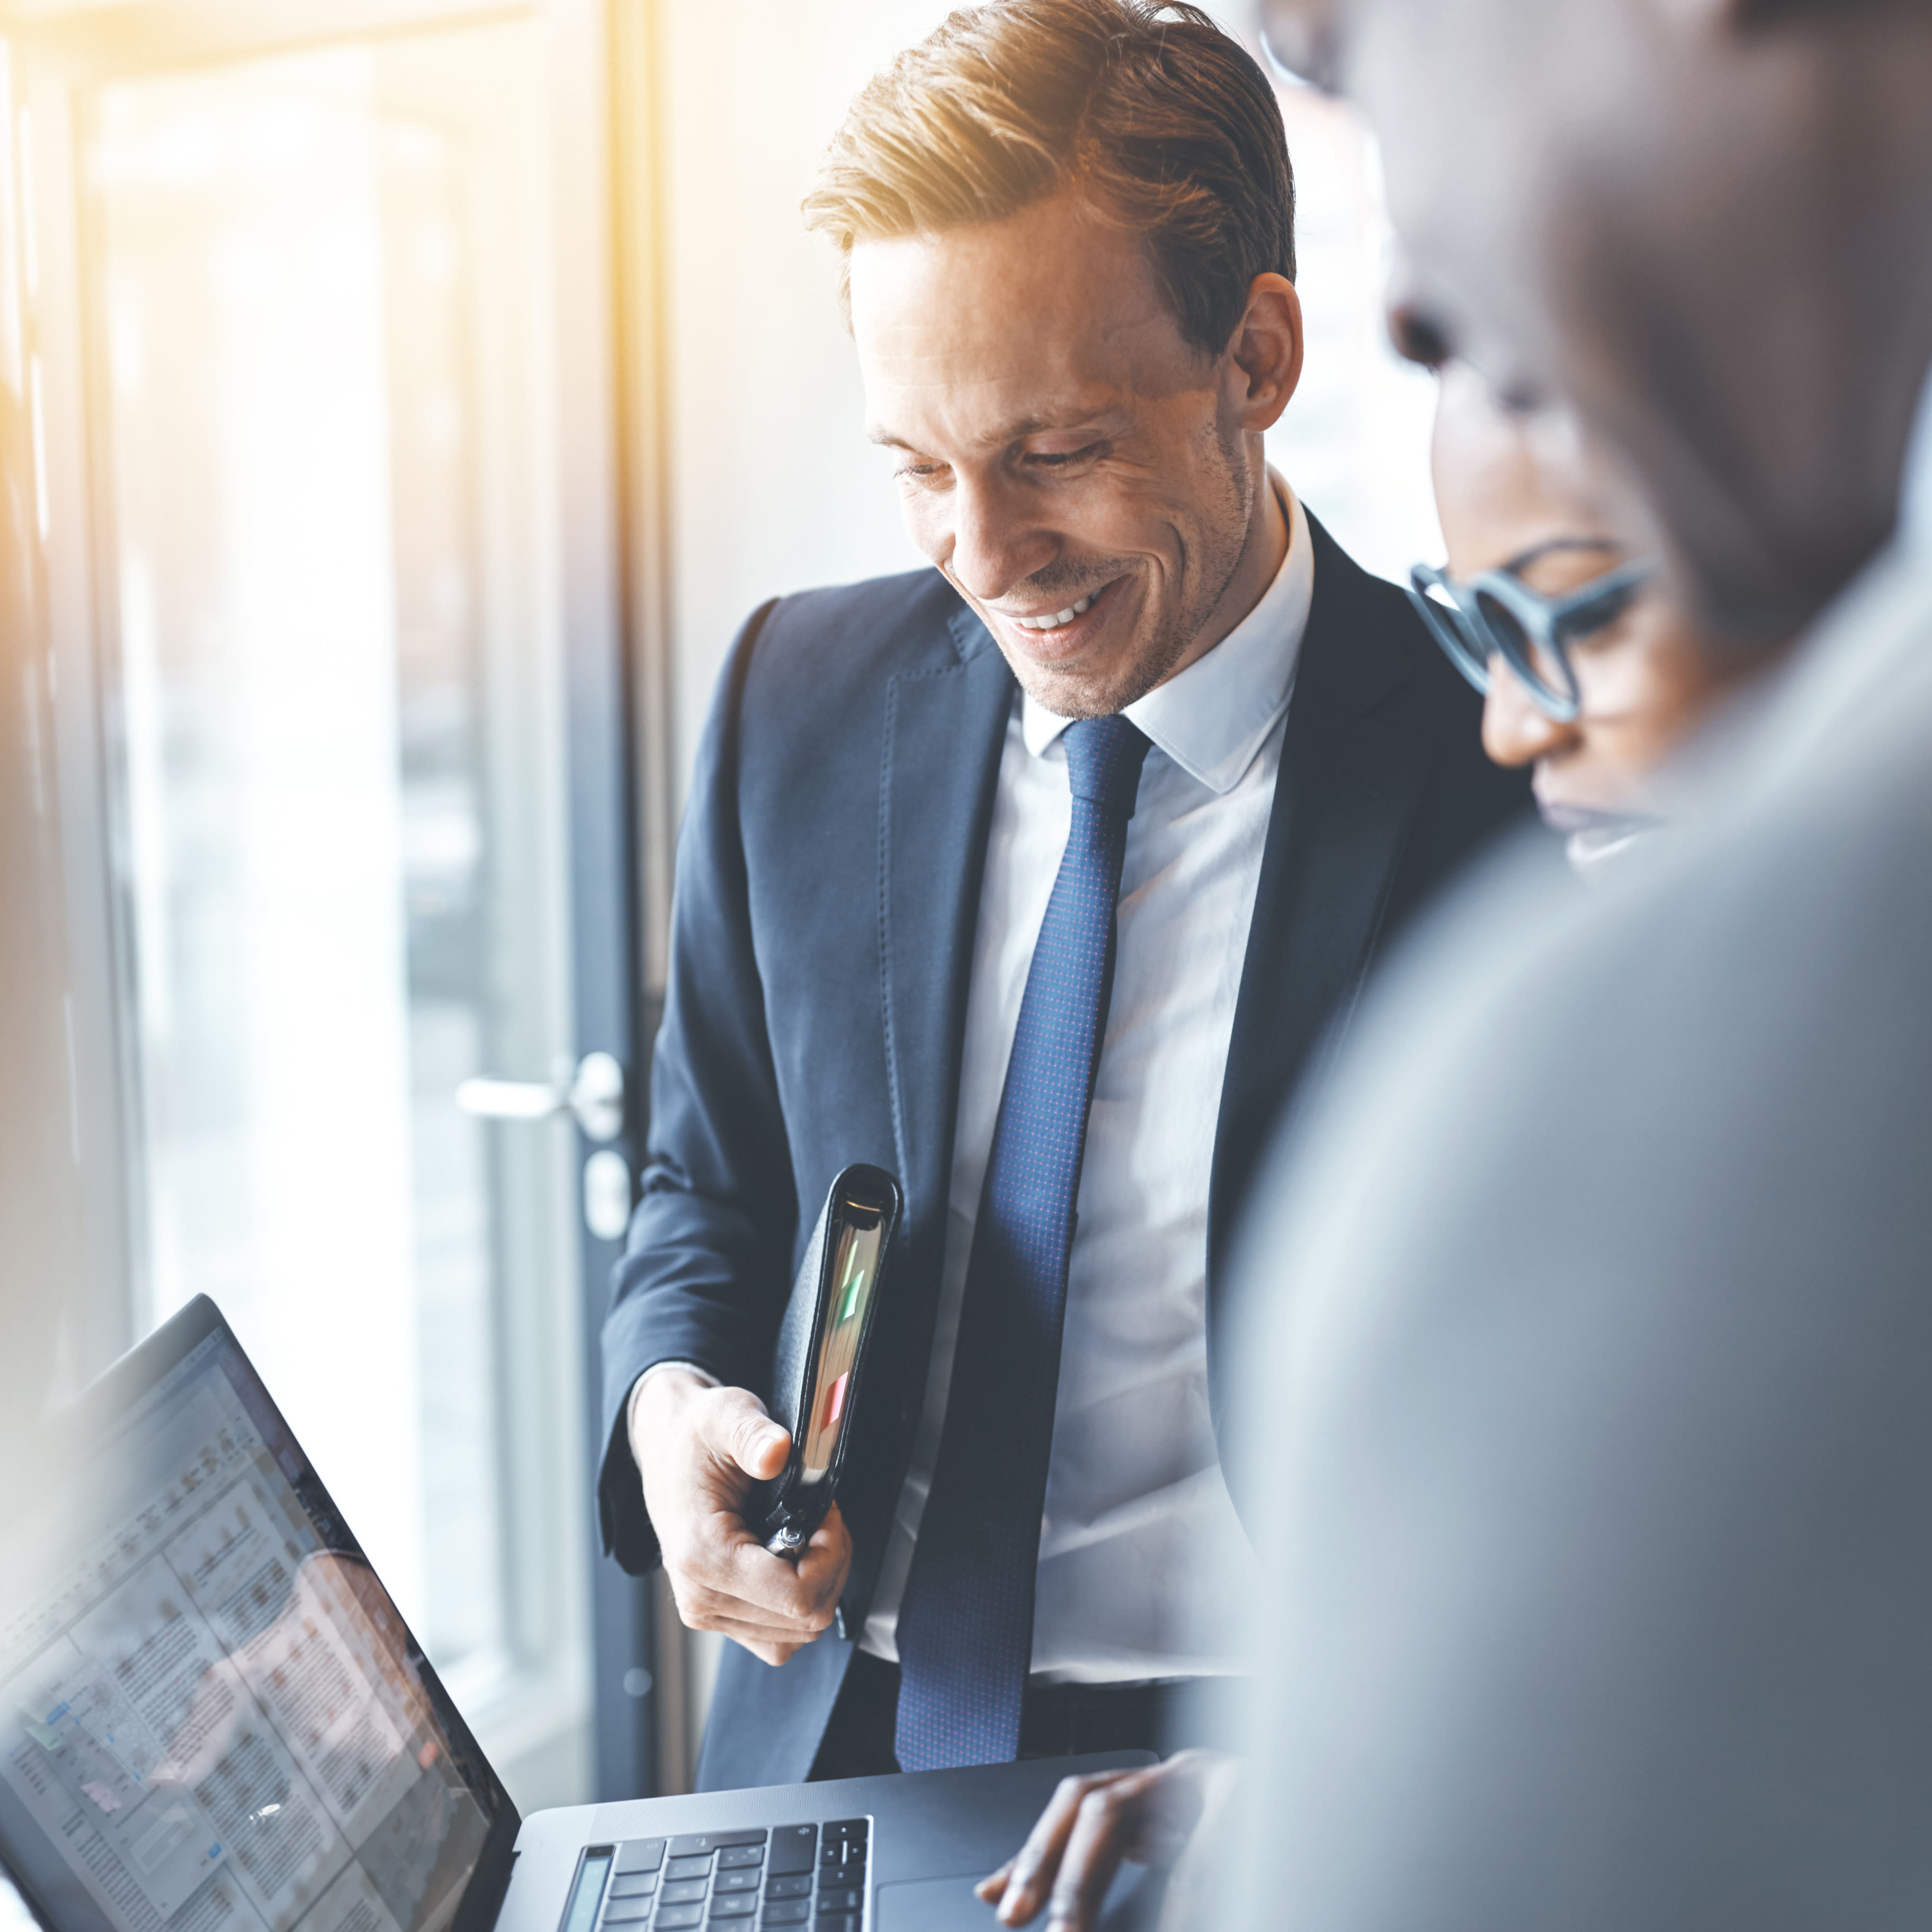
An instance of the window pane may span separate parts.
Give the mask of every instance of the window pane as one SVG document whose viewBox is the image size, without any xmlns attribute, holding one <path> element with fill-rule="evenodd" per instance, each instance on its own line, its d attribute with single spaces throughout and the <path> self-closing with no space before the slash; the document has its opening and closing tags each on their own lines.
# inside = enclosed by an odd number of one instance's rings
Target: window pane
<svg viewBox="0 0 1932 1932">
<path fill-rule="evenodd" d="M 547 1078 L 568 1041 L 554 572 L 542 32 L 520 22 L 117 83 L 100 101 L 103 302 L 118 606 L 126 846 L 151 1320 L 205 1291 L 223 1306 L 439 1666 L 501 1660 L 541 1641 L 506 1588 L 507 1412 L 544 1396 L 501 1336 L 512 1304 L 569 1304 L 571 1143 L 563 1125 L 488 1127 L 457 1111 L 457 1084 L 478 1072 Z"/>
</svg>

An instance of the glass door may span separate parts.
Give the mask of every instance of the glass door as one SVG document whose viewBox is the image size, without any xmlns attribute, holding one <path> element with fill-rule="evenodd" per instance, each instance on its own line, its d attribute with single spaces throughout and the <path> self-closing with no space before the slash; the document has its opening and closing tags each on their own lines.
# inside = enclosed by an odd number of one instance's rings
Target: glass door
<svg viewBox="0 0 1932 1932">
<path fill-rule="evenodd" d="M 648 1623 L 641 1596 L 592 1566 L 589 1361 L 632 1172 L 623 1090 L 634 1047 L 629 742 L 616 626 L 610 434 L 585 371 L 608 363 L 611 337 L 595 222 L 604 155 L 559 119 L 599 55 L 593 8 L 281 8 L 265 40 L 258 8 L 116 10 L 154 28 L 106 34 L 82 13 L 28 41 L 39 94 L 60 107 L 64 141 L 26 129 L 71 166 L 71 318 L 86 347 L 74 421 L 48 420 L 85 476 L 92 642 L 100 698 L 98 779 L 120 992 L 118 1078 L 134 1333 L 205 1292 L 225 1311 L 520 1804 L 648 1789 Z M 42 168 L 42 209 L 60 220 L 58 164 Z"/>
</svg>

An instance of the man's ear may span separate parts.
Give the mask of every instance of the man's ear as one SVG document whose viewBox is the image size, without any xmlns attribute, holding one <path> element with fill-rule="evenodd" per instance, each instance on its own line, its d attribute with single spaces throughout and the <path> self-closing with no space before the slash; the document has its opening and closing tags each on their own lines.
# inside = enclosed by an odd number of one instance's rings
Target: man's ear
<svg viewBox="0 0 1932 1932">
<path fill-rule="evenodd" d="M 1255 433 L 1265 430 L 1280 418 L 1299 384 L 1304 359 L 1304 334 L 1301 309 L 1294 285 L 1280 273 L 1266 272 L 1254 278 L 1250 286 L 1246 308 L 1232 335 L 1228 352 L 1240 382 L 1234 403 L 1242 428 Z"/>
</svg>

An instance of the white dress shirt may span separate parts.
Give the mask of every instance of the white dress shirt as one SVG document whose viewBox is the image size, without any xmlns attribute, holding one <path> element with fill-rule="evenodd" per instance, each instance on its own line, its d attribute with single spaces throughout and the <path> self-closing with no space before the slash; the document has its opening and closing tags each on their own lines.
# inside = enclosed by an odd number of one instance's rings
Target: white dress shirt
<svg viewBox="0 0 1932 1932">
<path fill-rule="evenodd" d="M 1150 741 L 1124 857 L 1114 982 L 1089 1118 L 1066 1303 L 1063 1348 L 1039 1564 L 1031 1670 L 1053 1681 L 1108 1682 L 1225 1672 L 1237 1667 L 1226 1631 L 1229 1610 L 1258 1586 L 1259 1574 L 1224 1484 L 1209 1411 L 1206 1336 L 1207 1206 L 1221 1093 L 1296 664 L 1312 598 L 1312 544 L 1299 502 L 1276 476 L 1291 535 L 1284 562 L 1255 610 L 1210 652 L 1126 710 Z M 939 1306 L 926 1399 L 862 1648 L 894 1660 L 896 1618 L 941 1438 L 974 1229 L 1026 978 L 1071 825 L 1061 718 L 1025 698 L 1016 706 L 1002 755 L 974 943 Z"/>
</svg>

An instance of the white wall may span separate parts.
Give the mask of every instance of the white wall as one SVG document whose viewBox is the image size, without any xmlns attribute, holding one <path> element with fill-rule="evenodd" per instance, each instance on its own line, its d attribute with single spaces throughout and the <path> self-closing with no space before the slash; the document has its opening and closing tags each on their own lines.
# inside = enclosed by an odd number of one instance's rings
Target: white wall
<svg viewBox="0 0 1932 1932">
<path fill-rule="evenodd" d="M 909 568 L 920 561 L 904 536 L 884 458 L 864 440 L 862 389 L 838 304 L 836 251 L 804 230 L 799 207 L 850 99 L 891 54 L 929 32 L 950 9 L 937 0 L 667 0 L 662 49 L 667 76 L 668 256 L 673 640 L 680 794 L 722 658 L 742 619 L 769 595 Z"/>
<path fill-rule="evenodd" d="M 862 392 L 836 300 L 836 260 L 829 242 L 805 232 L 798 207 L 849 100 L 892 53 L 928 32 L 950 9 L 939 0 L 667 0 L 664 11 L 668 169 L 672 617 L 680 796 L 720 662 L 743 616 L 770 594 L 914 567 L 920 560 L 902 533 L 884 458 L 863 441 Z M 1272 456 L 1339 538 L 1369 566 L 1392 574 L 1438 547 L 1425 463 L 1432 384 L 1395 361 L 1379 316 L 1388 244 L 1374 154 L 1348 110 L 1296 88 L 1282 96 L 1301 197 L 1301 286 L 1310 350 L 1302 392 L 1269 443 Z"/>
</svg>

